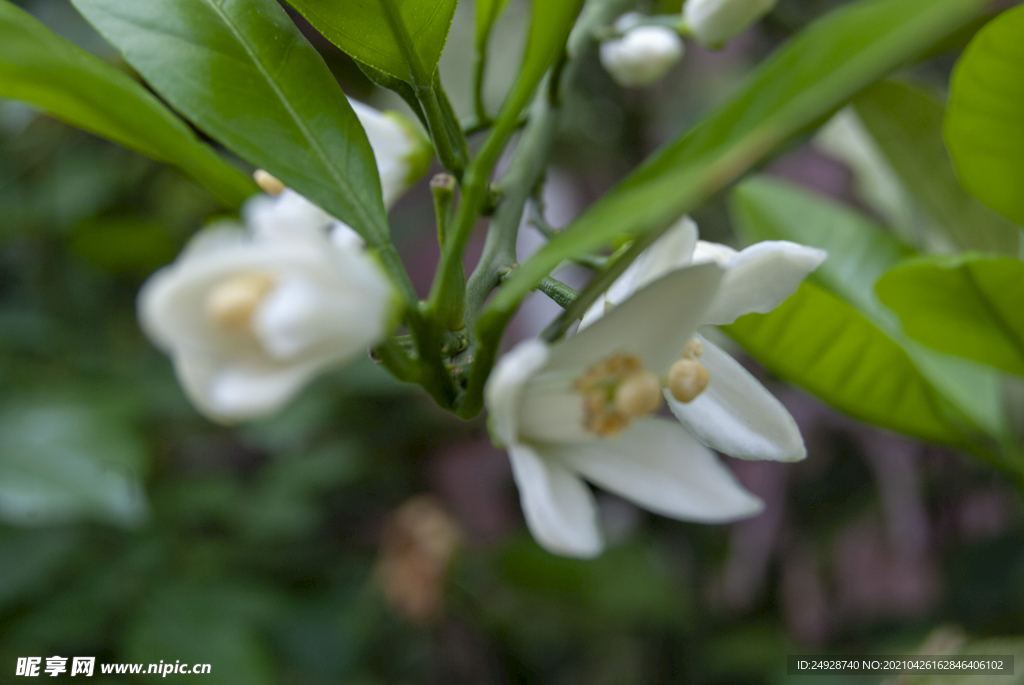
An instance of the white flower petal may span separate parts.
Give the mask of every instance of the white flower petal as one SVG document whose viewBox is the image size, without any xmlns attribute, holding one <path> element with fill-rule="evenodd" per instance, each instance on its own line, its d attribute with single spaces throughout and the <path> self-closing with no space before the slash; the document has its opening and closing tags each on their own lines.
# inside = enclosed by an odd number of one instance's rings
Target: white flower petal
<svg viewBox="0 0 1024 685">
<path fill-rule="evenodd" d="M 726 266 L 729 261 L 739 254 L 735 249 L 723 244 L 700 240 L 696 243 L 692 256 L 693 263 L 715 262 L 722 266 Z"/>
<path fill-rule="evenodd" d="M 497 439 L 504 445 L 512 445 L 519 442 L 519 433 L 520 415 L 527 383 L 533 375 L 547 363 L 549 356 L 549 346 L 541 340 L 532 339 L 522 342 L 511 351 L 500 358 L 492 372 L 485 387 L 485 399 L 489 414 L 491 429 Z"/>
<path fill-rule="evenodd" d="M 585 444 L 560 446 L 549 450 L 590 481 L 609 491 L 614 492 L 648 510 L 676 519 L 712 523 L 732 521 L 759 513 L 763 507 L 761 501 L 741 487 L 729 469 L 709 450 L 673 421 L 655 418 L 638 421 L 617 439 Z"/>
<path fill-rule="evenodd" d="M 364 129 L 372 149 L 379 175 L 385 207 L 390 207 L 427 169 L 432 151 L 426 138 L 413 123 L 395 112 L 382 112 L 360 102 L 349 99 L 350 104 Z"/>
<path fill-rule="evenodd" d="M 327 230 L 336 220 L 322 209 L 291 189 L 286 189 L 277 196 L 258 195 L 246 201 L 242 211 L 245 222 L 256 239 L 263 241 L 272 241 L 293 242 L 300 239 L 321 240 Z"/>
<path fill-rule="evenodd" d="M 282 365 L 264 365 L 257 362 L 241 363 L 208 356 L 194 350 L 174 354 L 173 361 L 178 379 L 190 400 L 204 415 L 219 422 L 228 423 L 258 418 L 272 414 L 284 407 L 323 366 L 322 360 L 302 364 Z"/>
<path fill-rule="evenodd" d="M 563 342 L 552 346 L 550 360 L 544 372 L 553 371 L 573 374 L 618 352 L 635 355 L 642 359 L 648 369 L 660 374 L 676 359 L 705 317 L 705 312 L 718 287 L 722 272 L 716 264 L 703 264 L 676 270 L 650 284 L 613 309 L 594 324 Z"/>
<path fill-rule="evenodd" d="M 687 215 L 675 224 L 649 248 L 643 251 L 603 295 L 588 309 L 579 326 L 579 331 L 592 324 L 614 306 L 622 303 L 638 290 L 672 271 L 689 265 L 697 242 L 698 234 L 697 224 Z"/>
<path fill-rule="evenodd" d="M 347 224 L 338 220 L 331 227 L 329 237 L 332 244 L 337 248 L 343 251 L 347 251 L 356 252 L 365 249 L 365 242 L 359 234 Z"/>
<path fill-rule="evenodd" d="M 710 325 L 726 325 L 749 313 L 766 313 L 774 309 L 795 292 L 804 279 L 828 257 L 826 251 L 785 241 L 765 241 L 757 243 L 730 257 L 723 262 L 711 249 L 702 249 L 704 244 L 699 244 L 694 255 L 695 262 L 714 257 L 727 269 L 717 293 L 705 316 L 704 323 Z"/>
<path fill-rule="evenodd" d="M 584 558 L 596 557 L 604 549 L 598 522 L 598 512 L 592 493 L 581 479 L 557 461 L 544 458 L 527 445 L 510 445 L 509 452 L 514 478 L 519 490 L 525 519 L 534 537 L 544 547 L 555 554 Z"/>
<path fill-rule="evenodd" d="M 781 461 L 797 461 L 806 457 L 806 448 L 796 423 L 784 406 L 755 378 L 725 351 L 703 338 L 699 338 L 704 350 L 700 360 L 708 370 L 711 379 L 708 388 L 692 402 L 683 404 L 666 392 L 669 407 L 686 428 L 706 445 L 730 456 L 747 459 L 763 459 Z"/>
</svg>

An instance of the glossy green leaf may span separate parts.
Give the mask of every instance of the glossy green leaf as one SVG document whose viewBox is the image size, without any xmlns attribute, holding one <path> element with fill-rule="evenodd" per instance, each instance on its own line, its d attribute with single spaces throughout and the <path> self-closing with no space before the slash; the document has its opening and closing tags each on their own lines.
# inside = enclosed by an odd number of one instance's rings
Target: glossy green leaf
<svg viewBox="0 0 1024 685">
<path fill-rule="evenodd" d="M 348 0 L 342 3 L 335 0 L 288 0 L 321 34 L 353 58 L 396 78 L 423 86 L 429 86 L 444 47 L 458 0 Z"/>
<path fill-rule="evenodd" d="M 1017 255 L 1020 249 L 1020 228 L 967 193 L 960 185 L 942 140 L 943 106 L 936 96 L 920 88 L 899 82 L 881 82 L 869 88 L 854 101 L 857 113 L 906 187 L 921 204 L 954 245 L 962 249 L 973 249 Z"/>
<path fill-rule="evenodd" d="M 326 64 L 274 0 L 151 0 L 141 3 L 112 0 L 73 0 L 73 4 L 165 99 L 204 130 L 251 163 L 266 170 L 361 233 L 373 245 L 387 240 L 388 227 L 374 158 L 366 135 Z"/>
<path fill-rule="evenodd" d="M 121 422 L 113 420 L 102 411 L 72 402 L 24 403 L 0 411 L 0 520 L 21 525 L 42 525 L 89 519 L 128 525 L 139 524 L 146 515 L 147 507 L 139 478 L 144 458 L 144 449 Z"/>
<path fill-rule="evenodd" d="M 855 418 L 923 439 L 940 443 L 961 444 L 964 436 L 946 421 L 932 388 L 902 348 L 852 307 L 822 288 L 807 282 L 789 299 L 768 315 L 751 314 L 726 327 L 726 332 L 778 377 L 803 387 L 837 409 Z"/>
<path fill-rule="evenodd" d="M 4 0 L 0 0 L 0 96 L 25 101 L 68 123 L 114 141 L 157 160 L 176 166 L 205 186 L 226 206 L 236 206 L 257 190 L 250 179 L 219 157 L 215 151 L 198 140 L 190 128 L 139 84 L 119 70 L 54 33 L 27 13 Z"/>
<path fill-rule="evenodd" d="M 1024 7 L 1017 7 L 1003 13 L 979 31 L 962 55 L 952 77 L 950 100 L 945 123 L 945 139 L 961 182 L 965 188 L 993 208 L 1020 224 L 1024 223 L 1024 123 Z"/>
<path fill-rule="evenodd" d="M 918 259 L 893 269 L 878 281 L 876 288 L 881 301 L 899 315 L 907 334 L 936 350 L 968 358 L 1020 375 L 1024 375 L 1024 261 L 978 257 L 953 258 L 934 257 Z"/>
<path fill-rule="evenodd" d="M 874 284 L 884 273 L 913 252 L 860 213 L 781 181 L 763 177 L 746 180 L 732 195 L 732 215 L 737 229 L 748 243 L 766 240 L 789 240 L 829 251 L 829 257 L 810 278 L 851 306 L 890 339 L 906 351 L 919 373 L 930 385 L 972 421 L 990 434 L 1000 435 L 1005 429 L 997 374 L 982 366 L 957 358 L 939 354 L 907 338 L 898 320 L 879 300 L 874 291 Z"/>
<path fill-rule="evenodd" d="M 967 22 L 986 4 L 983 0 L 862 0 L 834 11 L 802 32 L 762 65 L 735 96 L 684 135 L 671 142 L 516 271 L 491 303 L 490 310 L 509 311 L 544 276 L 566 259 L 604 247 L 616 238 L 661 230 L 737 178 L 777 146 L 841 105 L 863 88 L 923 52 Z"/>
</svg>

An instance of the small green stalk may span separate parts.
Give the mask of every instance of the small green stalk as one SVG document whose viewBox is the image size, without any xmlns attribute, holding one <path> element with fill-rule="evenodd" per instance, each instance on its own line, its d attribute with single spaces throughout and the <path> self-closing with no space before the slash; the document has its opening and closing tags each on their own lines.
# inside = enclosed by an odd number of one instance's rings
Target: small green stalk
<svg viewBox="0 0 1024 685">
<path fill-rule="evenodd" d="M 544 277 L 537 286 L 537 290 L 543 293 L 564 309 L 567 310 L 571 307 L 578 297 L 579 293 L 569 286 L 562 282 L 550 277 Z"/>
<path fill-rule="evenodd" d="M 468 145 L 459 122 L 440 82 L 439 75 L 436 71 L 429 87 L 417 86 L 417 93 L 427 121 L 429 132 L 440 162 L 456 178 L 461 180 L 469 159 Z"/>
<path fill-rule="evenodd" d="M 443 247 L 445 240 L 447 226 L 451 222 L 454 209 L 454 197 L 456 185 L 456 179 L 449 174 L 437 174 L 430 180 L 430 189 L 434 200 L 435 218 L 439 246 Z"/>
<path fill-rule="evenodd" d="M 490 229 L 498 233 L 493 239 L 489 230 L 488 244 L 493 246 L 491 250 L 485 245 L 484 256 L 470 280 L 467 313 L 471 320 L 475 320 L 475 342 L 474 361 L 466 389 L 457 408 L 457 414 L 463 418 L 472 418 L 481 410 L 483 403 L 483 389 L 495 361 L 502 334 L 512 315 L 512 311 L 488 311 L 479 309 L 496 284 L 502 269 L 500 260 L 514 259 L 515 235 L 524 206 L 542 178 L 559 113 L 562 85 L 572 83 L 584 55 L 596 45 L 593 33 L 611 22 L 629 7 L 630 0 L 593 0 L 588 2 L 568 39 L 568 54 L 575 56 L 568 64 L 558 63 L 550 72 L 546 87 L 542 86 L 534 102 L 527 127 L 510 169 L 510 174 L 521 156 L 527 156 L 534 174 L 524 174 L 514 183 L 501 181 L 505 195 Z M 514 132 L 499 129 L 505 123 L 499 119 L 487 142 L 500 141 L 502 134 Z M 515 227 L 509 228 L 501 217 L 502 211 L 515 216 Z M 570 307 L 578 306 L 577 300 Z"/>
</svg>

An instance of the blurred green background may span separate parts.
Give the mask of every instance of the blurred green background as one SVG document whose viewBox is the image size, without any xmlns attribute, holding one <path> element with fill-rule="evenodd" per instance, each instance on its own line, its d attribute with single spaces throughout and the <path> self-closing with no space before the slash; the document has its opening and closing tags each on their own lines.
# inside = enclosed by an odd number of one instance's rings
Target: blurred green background
<svg viewBox="0 0 1024 685">
<path fill-rule="evenodd" d="M 730 462 L 745 485 L 767 501 L 764 515 L 730 526 L 687 525 L 651 516 L 612 496 L 601 495 L 601 513 L 612 545 L 604 557 L 586 562 L 557 558 L 540 549 L 525 532 L 504 454 L 490 446 L 483 422 L 463 423 L 436 409 L 420 391 L 399 385 L 367 359 L 316 381 L 282 416 L 232 429 L 209 424 L 187 404 L 166 358 L 149 344 L 135 324 L 135 294 L 147 275 L 172 260 L 189 236 L 218 210 L 210 196 L 176 172 L 8 101 L 0 106 L 0 683 L 13 682 L 17 656 L 96 656 L 98 662 L 210 662 L 212 674 L 169 678 L 213 684 L 533 683 L 607 685 L 643 683 L 750 684 L 789 682 L 878 683 L 875 677 L 786 677 L 786 654 L 911 652 L 1024 631 L 1024 530 L 1018 493 L 1003 477 L 966 457 L 860 425 L 764 375 L 801 424 L 811 457 L 799 465 Z M 683 65 L 660 86 L 642 91 L 619 90 L 596 64 L 583 72 L 582 98 L 562 134 L 552 178 L 565 197 L 548 198 L 552 214 L 577 212 L 668 137 L 727 95 L 750 66 L 802 25 L 838 2 L 786 0 L 761 26 L 717 54 L 691 46 Z M 422 183 L 391 214 L 412 274 L 425 286 L 436 260 L 429 195 Z M 848 169 L 803 144 L 770 163 L 766 170 L 854 203 Z M 457 107 L 466 112 L 472 5 L 463 0 L 440 68 Z M 115 57 L 63 0 L 18 2 L 63 35 L 109 58 Z M 393 107 L 335 49 L 317 42 L 350 95 Z M 732 242 L 725 204 L 717 201 L 697 215 L 704 238 Z M 518 51 L 524 5 L 513 2 L 498 34 L 498 51 Z M 405 524 L 394 510 L 421 494 L 440 531 Z M 953 58 L 941 56 L 914 76 L 943 89 Z M 437 534 L 462 540 L 448 568 L 431 550 Z M 494 99 L 512 76 L 500 71 L 517 60 L 494 59 Z M 151 682 L 156 676 L 102 676 L 91 682 Z"/>
</svg>

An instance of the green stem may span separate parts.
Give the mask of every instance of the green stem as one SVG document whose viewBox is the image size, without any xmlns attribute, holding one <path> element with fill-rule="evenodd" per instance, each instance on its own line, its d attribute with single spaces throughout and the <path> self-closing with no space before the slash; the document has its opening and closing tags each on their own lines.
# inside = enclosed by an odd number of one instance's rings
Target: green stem
<svg viewBox="0 0 1024 685">
<path fill-rule="evenodd" d="M 574 320 L 580 319 L 601 293 L 605 292 L 635 259 L 648 247 L 660 237 L 663 231 L 653 231 L 636 238 L 623 254 L 609 264 L 606 269 L 597 275 L 562 314 L 543 331 L 541 337 L 548 341 L 554 341 L 566 333 Z"/>
<path fill-rule="evenodd" d="M 448 225 L 451 221 L 454 207 L 454 193 L 457 181 L 450 174 L 438 174 L 431 179 L 430 187 L 434 202 L 435 216 L 438 244 L 443 247 Z"/>
<path fill-rule="evenodd" d="M 373 356 L 383 364 L 395 377 L 404 382 L 418 382 L 420 375 L 420 369 L 402 348 L 398 341 L 393 338 L 386 341 L 373 350 Z"/>
<path fill-rule="evenodd" d="M 509 168 L 499 184 L 502 199 L 491 220 L 481 258 L 467 285 L 466 318 L 470 324 L 475 322 L 489 294 L 499 283 L 502 274 L 516 263 L 516 240 L 525 204 L 543 175 L 555 130 L 555 113 L 543 97 L 538 97 L 531 108 L 529 121 L 511 161 Z"/>
<path fill-rule="evenodd" d="M 460 179 L 468 159 L 468 148 L 460 127 L 441 85 L 437 71 L 432 76 L 424 66 L 409 34 L 408 29 L 393 0 L 380 0 L 390 30 L 397 43 L 410 70 L 416 96 L 420 103 L 435 150 L 442 165 Z"/>
<path fill-rule="evenodd" d="M 505 117 L 492 128 L 479 154 L 467 170 L 462 182 L 463 194 L 442 251 L 441 259 L 428 301 L 428 315 L 442 321 L 461 321 L 464 315 L 465 299 L 465 281 L 462 277 L 462 255 L 488 194 L 488 183 L 491 172 L 507 142 L 516 129 L 516 117 Z"/>
<path fill-rule="evenodd" d="M 507 173 L 501 184 L 506 194 L 494 217 L 488 234 L 489 252 L 486 243 L 484 256 L 470 280 L 467 308 L 471 320 L 476 319 L 474 361 L 465 392 L 456 411 L 460 417 L 471 418 L 481 410 L 483 403 L 483 389 L 495 361 L 502 334 L 513 312 L 492 311 L 480 313 L 480 308 L 495 285 L 511 253 L 513 261 L 515 236 L 524 206 L 540 180 L 546 163 L 558 118 L 563 84 L 573 84 L 580 65 L 595 45 L 594 32 L 611 22 L 630 6 L 632 0 L 591 0 L 585 7 L 568 40 L 568 54 L 575 56 L 566 64 L 560 63 L 553 69 L 543 96 L 535 99 L 522 141 L 510 168 L 510 174 L 522 155 L 523 169 L 529 167 L 535 174 L 524 174 L 513 184 Z M 510 228 L 513 215 L 516 227 Z M 494 137 L 500 121 L 488 142 Z M 498 216 L 503 211 L 510 217 Z M 490 232 L 498 233 L 493 239 Z"/>
<path fill-rule="evenodd" d="M 454 407 L 457 394 L 457 390 L 441 356 L 442 345 L 444 340 L 443 330 L 422 311 L 422 304 L 420 309 L 409 312 L 407 318 L 408 327 L 415 339 L 422 369 L 418 381 L 441 407 L 449 409 Z"/>
<path fill-rule="evenodd" d="M 549 240 L 555 237 L 560 230 L 550 226 L 543 214 L 542 202 L 536 197 L 532 197 L 528 203 L 528 210 L 529 223 L 540 232 L 543 236 Z M 572 258 L 574 263 L 596 272 L 602 271 L 608 266 L 609 258 L 597 255 L 580 255 Z"/>
<path fill-rule="evenodd" d="M 435 73 L 429 88 L 417 86 L 417 92 L 427 120 L 429 132 L 440 162 L 448 171 L 461 180 L 469 159 L 468 145 L 459 122 L 440 82 L 439 73 Z"/>
<path fill-rule="evenodd" d="M 487 58 L 487 46 L 490 35 L 490 27 L 485 34 L 477 39 L 477 47 L 473 67 L 473 82 L 474 108 L 477 121 L 482 124 L 487 125 L 491 120 L 486 110 L 483 91 L 485 82 Z"/>
<path fill-rule="evenodd" d="M 407 307 L 416 307 L 418 300 L 414 287 L 394 244 L 389 241 L 376 244 L 372 246 L 386 271 L 398 289 L 405 302 Z"/>
</svg>

